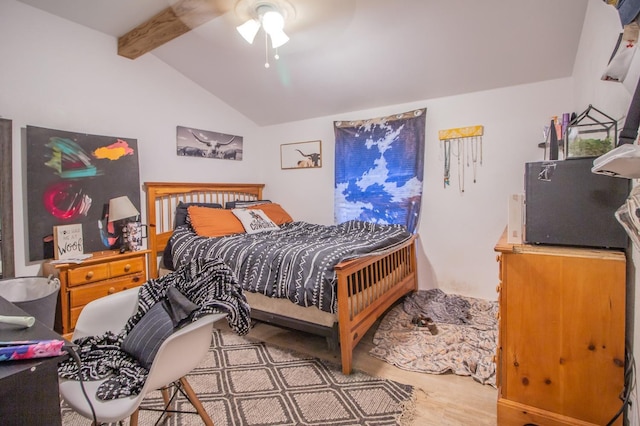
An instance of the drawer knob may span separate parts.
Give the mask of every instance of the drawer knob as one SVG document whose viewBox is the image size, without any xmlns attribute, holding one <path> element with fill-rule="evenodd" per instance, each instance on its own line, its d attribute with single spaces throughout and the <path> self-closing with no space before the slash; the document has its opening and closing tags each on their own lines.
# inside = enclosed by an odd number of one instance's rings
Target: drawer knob
<svg viewBox="0 0 640 426">
<path fill-rule="evenodd" d="M 92 271 L 88 271 L 86 275 L 86 279 L 92 279 L 94 275 L 94 272 Z"/>
<path fill-rule="evenodd" d="M 500 256 L 498 253 L 496 256 L 496 262 L 500 262 Z"/>
<path fill-rule="evenodd" d="M 110 287 L 108 290 L 108 294 L 114 294 L 116 291 L 117 290 L 113 287 Z"/>
<path fill-rule="evenodd" d="M 124 268 L 125 273 L 126 272 L 129 272 L 131 270 L 131 266 L 130 264 L 126 264 Z"/>
<path fill-rule="evenodd" d="M 496 286 L 496 293 L 500 293 L 501 287 L 501 285 L 499 284 L 497 285 Z"/>
</svg>

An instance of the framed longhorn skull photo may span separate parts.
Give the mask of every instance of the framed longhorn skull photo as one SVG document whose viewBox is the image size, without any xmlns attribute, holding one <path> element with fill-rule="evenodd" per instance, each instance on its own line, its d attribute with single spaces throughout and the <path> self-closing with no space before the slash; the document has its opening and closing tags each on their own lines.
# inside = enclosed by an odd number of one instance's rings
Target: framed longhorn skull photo
<svg viewBox="0 0 640 426">
<path fill-rule="evenodd" d="M 322 166 L 322 154 L 321 143 L 320 139 L 315 141 L 301 142 L 295 143 L 283 144 L 280 146 L 281 154 L 281 169 L 318 168 Z"/>
<path fill-rule="evenodd" d="M 243 154 L 243 137 L 216 132 L 185 127 L 177 126 L 177 154 L 180 156 L 186 156 L 206 158 L 212 158 L 232 160 L 242 160 Z"/>
</svg>

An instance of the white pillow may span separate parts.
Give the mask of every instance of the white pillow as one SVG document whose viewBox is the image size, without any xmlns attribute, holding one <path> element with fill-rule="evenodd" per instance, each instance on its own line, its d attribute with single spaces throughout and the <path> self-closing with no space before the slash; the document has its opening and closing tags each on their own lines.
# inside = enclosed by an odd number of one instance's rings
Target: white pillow
<svg viewBox="0 0 640 426">
<path fill-rule="evenodd" d="M 278 230 L 279 228 L 261 209 L 232 209 L 233 214 L 240 220 L 246 232 L 250 234 L 267 231 Z"/>
</svg>

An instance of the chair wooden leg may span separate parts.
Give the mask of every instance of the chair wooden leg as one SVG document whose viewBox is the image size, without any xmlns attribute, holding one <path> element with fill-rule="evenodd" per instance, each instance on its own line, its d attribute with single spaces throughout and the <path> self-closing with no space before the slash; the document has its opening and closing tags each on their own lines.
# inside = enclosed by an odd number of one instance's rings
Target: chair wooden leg
<svg viewBox="0 0 640 426">
<path fill-rule="evenodd" d="M 173 409 L 172 405 L 170 408 L 169 404 L 171 400 L 171 396 L 170 396 L 168 387 L 163 387 L 162 389 L 161 387 L 162 398 L 163 396 L 164 406 L 168 409 Z M 166 412 L 168 413 L 165 413 L 166 417 L 170 417 L 174 414 L 170 412 Z"/>
<path fill-rule="evenodd" d="M 183 387 L 184 392 L 186 393 L 195 409 L 202 419 L 206 426 L 214 426 L 214 424 L 210 417 L 205 410 L 200 401 L 197 397 L 195 393 L 185 377 L 181 377 L 180 381 Z"/>
<path fill-rule="evenodd" d="M 130 417 L 130 426 L 138 426 L 138 419 L 139 411 L 137 408 L 136 411 L 133 412 Z"/>
</svg>

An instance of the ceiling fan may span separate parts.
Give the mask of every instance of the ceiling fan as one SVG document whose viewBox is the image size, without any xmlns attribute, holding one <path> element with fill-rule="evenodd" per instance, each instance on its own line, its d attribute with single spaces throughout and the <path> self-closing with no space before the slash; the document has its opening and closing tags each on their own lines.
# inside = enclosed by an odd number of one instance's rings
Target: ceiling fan
<svg viewBox="0 0 640 426">
<path fill-rule="evenodd" d="M 265 33 L 265 68 L 270 68 L 267 41 L 271 39 L 271 45 L 275 52 L 274 58 L 279 60 L 278 48 L 288 42 L 289 38 L 284 31 L 285 19 L 292 18 L 295 14 L 295 10 L 291 4 L 286 0 L 241 0 L 237 3 L 236 10 L 236 14 L 241 16 L 242 12 L 247 12 L 249 17 L 244 23 L 236 27 L 237 30 L 248 43 L 253 44 L 258 31 L 262 28 Z"/>
<path fill-rule="evenodd" d="M 118 38 L 118 55 L 134 59 L 212 20 L 222 17 L 230 23 L 230 28 L 246 26 L 257 33 L 264 24 L 264 17 L 268 15 L 267 22 L 273 15 L 268 12 L 278 12 L 282 17 L 283 23 L 276 16 L 275 27 L 281 29 L 270 34 L 272 48 L 281 47 L 294 32 L 297 39 L 300 32 L 315 31 L 305 37 L 305 46 L 312 42 L 319 42 L 329 35 L 333 35 L 346 25 L 355 11 L 356 0 L 183 0 L 169 0 L 169 6 L 155 15 Z M 332 26 L 320 28 L 318 24 L 330 22 Z"/>
</svg>

